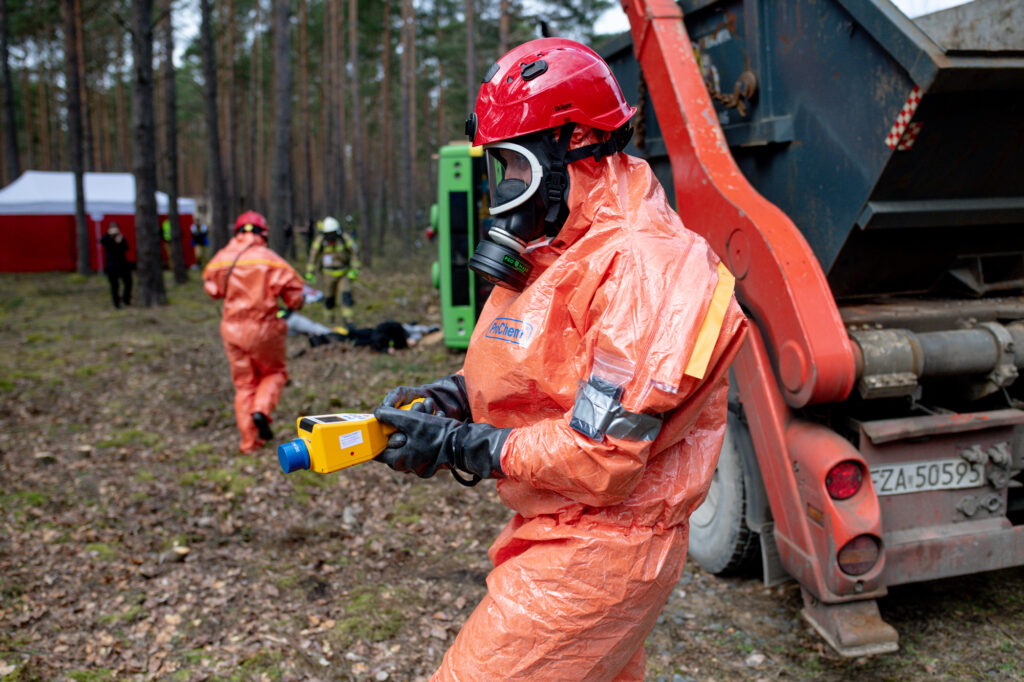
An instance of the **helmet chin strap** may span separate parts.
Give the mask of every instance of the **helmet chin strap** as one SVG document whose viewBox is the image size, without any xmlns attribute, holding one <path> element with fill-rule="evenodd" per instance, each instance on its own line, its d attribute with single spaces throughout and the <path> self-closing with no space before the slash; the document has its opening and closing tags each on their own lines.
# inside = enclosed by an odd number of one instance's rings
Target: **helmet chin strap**
<svg viewBox="0 0 1024 682">
<path fill-rule="evenodd" d="M 551 159 L 550 167 L 546 170 L 542 190 L 546 199 L 545 232 L 551 236 L 556 235 L 564 222 L 565 216 L 560 216 L 568 184 L 568 176 L 567 165 L 586 158 L 593 158 L 598 162 L 605 158 L 623 150 L 632 137 L 633 129 L 628 123 L 613 131 L 608 139 L 571 150 L 568 149 L 576 124 L 568 121 L 560 127 L 557 141 L 552 133 L 543 138 Z"/>
<path fill-rule="evenodd" d="M 545 219 L 545 232 L 550 232 L 553 227 L 555 235 L 564 221 L 558 219 L 568 186 L 568 172 L 566 168 L 568 149 L 576 123 L 568 122 L 561 126 L 557 140 L 553 133 L 546 134 L 543 139 L 550 158 L 550 166 L 546 170 L 543 181 L 543 188 L 546 210 Z"/>
</svg>

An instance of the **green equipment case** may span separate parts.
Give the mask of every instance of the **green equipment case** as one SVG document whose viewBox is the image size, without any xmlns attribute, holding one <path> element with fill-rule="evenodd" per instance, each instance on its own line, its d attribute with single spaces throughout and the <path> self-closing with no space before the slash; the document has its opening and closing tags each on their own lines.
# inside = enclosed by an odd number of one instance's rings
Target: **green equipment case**
<svg viewBox="0 0 1024 682">
<path fill-rule="evenodd" d="M 444 343 L 451 348 L 467 348 L 478 315 L 492 286 L 469 269 L 469 260 L 477 244 L 485 235 L 490 222 L 487 198 L 487 183 L 481 148 L 463 144 L 451 144 L 441 147 L 438 156 L 438 201 L 431 209 L 431 222 L 438 239 L 438 260 L 433 265 L 434 286 L 440 291 Z"/>
</svg>

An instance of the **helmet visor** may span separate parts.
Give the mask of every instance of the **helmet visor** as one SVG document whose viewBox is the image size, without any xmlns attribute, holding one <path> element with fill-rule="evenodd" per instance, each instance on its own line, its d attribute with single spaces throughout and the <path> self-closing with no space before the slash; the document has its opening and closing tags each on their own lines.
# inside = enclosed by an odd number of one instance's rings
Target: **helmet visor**
<svg viewBox="0 0 1024 682">
<path fill-rule="evenodd" d="M 486 161 L 490 195 L 490 214 L 496 215 L 521 205 L 536 193 L 541 181 L 542 168 L 536 156 L 523 146 L 508 142 L 498 142 L 487 145 L 484 149 Z"/>
</svg>

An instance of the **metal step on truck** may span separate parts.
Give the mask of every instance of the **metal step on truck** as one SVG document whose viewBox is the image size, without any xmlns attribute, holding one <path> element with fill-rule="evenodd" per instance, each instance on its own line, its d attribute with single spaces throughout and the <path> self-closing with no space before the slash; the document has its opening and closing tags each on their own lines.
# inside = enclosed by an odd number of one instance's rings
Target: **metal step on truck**
<svg viewBox="0 0 1024 682">
<path fill-rule="evenodd" d="M 687 226 L 705 236 L 737 277 L 737 293 L 753 327 L 734 368 L 727 438 L 709 496 L 692 517 L 690 554 L 707 570 L 724 575 L 760 560 L 766 584 L 794 577 L 802 588 L 805 618 L 841 655 L 858 656 L 894 651 L 899 636 L 881 617 L 875 600 L 897 585 L 1024 565 L 1024 381 L 1017 380 L 1024 358 L 1024 5 L 1018 0 L 981 0 L 914 22 L 885 0 L 622 0 L 631 33 L 602 50 L 630 101 L 640 103 L 631 153 L 648 158 Z"/>
</svg>

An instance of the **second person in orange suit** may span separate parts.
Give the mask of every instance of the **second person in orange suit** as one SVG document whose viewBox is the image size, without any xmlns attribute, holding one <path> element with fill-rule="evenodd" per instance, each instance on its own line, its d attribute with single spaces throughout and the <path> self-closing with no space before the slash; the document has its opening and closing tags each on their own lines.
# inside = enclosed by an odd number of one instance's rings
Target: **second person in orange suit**
<svg viewBox="0 0 1024 682">
<path fill-rule="evenodd" d="M 500 497 L 516 514 L 488 551 L 495 568 L 487 577 L 488 592 L 463 627 L 435 675 L 435 680 L 643 680 L 644 642 L 682 570 L 688 544 L 689 516 L 707 494 L 724 436 L 729 366 L 744 337 L 746 322 L 733 295 L 734 279 L 704 239 L 683 226 L 646 161 L 623 154 L 633 113 L 606 63 L 589 48 L 569 40 L 550 38 L 525 43 L 498 60 L 486 73 L 467 133 L 484 151 L 490 188 L 491 229 L 469 262 L 474 271 L 497 284 L 478 319 L 461 372 L 424 386 L 395 388 L 374 412 L 378 419 L 399 429 L 378 459 L 394 469 L 428 477 L 446 468 L 467 484 L 495 477 Z M 416 412 L 395 409 L 417 397 L 425 398 Z"/>
<path fill-rule="evenodd" d="M 271 413 L 276 406 L 288 377 L 286 367 L 286 322 L 278 317 L 278 297 L 289 308 L 298 310 L 303 304 L 303 281 L 296 271 L 281 257 L 266 246 L 267 223 L 264 217 L 257 212 L 249 211 L 239 216 L 236 222 L 234 238 L 212 258 L 203 273 L 204 289 L 212 298 L 224 300 L 221 334 L 236 391 L 234 404 L 237 424 L 241 435 L 240 450 L 246 453 L 254 451 L 272 438 Z"/>
</svg>

